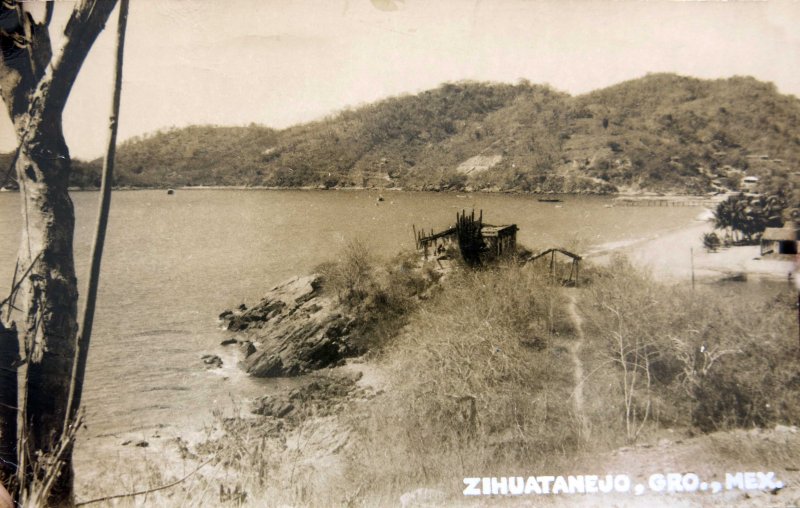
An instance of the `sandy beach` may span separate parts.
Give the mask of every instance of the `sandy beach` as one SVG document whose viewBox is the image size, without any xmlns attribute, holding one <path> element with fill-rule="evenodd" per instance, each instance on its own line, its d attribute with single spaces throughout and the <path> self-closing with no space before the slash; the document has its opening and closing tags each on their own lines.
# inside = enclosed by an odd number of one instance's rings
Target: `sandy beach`
<svg viewBox="0 0 800 508">
<path fill-rule="evenodd" d="M 704 209 L 694 220 L 683 227 L 664 233 L 629 241 L 604 244 L 590 251 L 586 257 L 593 262 L 603 264 L 609 261 L 613 253 L 624 254 L 638 267 L 648 270 L 659 280 L 670 282 L 678 282 L 691 280 L 693 271 L 696 280 L 757 279 L 786 280 L 796 269 L 795 263 L 760 258 L 760 249 L 759 245 L 720 248 L 717 252 L 709 252 L 703 247 L 702 234 L 713 231 L 710 210 Z"/>
</svg>

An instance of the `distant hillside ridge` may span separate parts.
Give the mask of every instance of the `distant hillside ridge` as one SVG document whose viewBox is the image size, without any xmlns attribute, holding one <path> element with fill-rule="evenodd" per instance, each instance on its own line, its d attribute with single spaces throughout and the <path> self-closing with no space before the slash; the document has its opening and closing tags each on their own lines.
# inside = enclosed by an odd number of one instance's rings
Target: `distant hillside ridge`
<svg viewBox="0 0 800 508">
<path fill-rule="evenodd" d="M 467 82 L 449 83 L 420 94 L 395 97 L 341 112 L 318 121 L 279 130 L 253 124 L 246 127 L 195 126 L 176 128 L 122 142 L 117 153 L 116 185 L 143 187 L 221 186 L 402 188 L 412 190 L 433 190 L 553 193 L 609 193 L 621 191 L 646 191 L 696 194 L 739 189 L 743 175 L 759 176 L 762 188 L 795 189 L 800 155 L 800 99 L 779 93 L 774 85 L 748 77 L 705 80 L 669 74 L 652 74 L 576 97 L 525 81 L 513 84 Z M 91 185 L 100 166 L 99 159 L 77 173 L 76 185 Z"/>
</svg>

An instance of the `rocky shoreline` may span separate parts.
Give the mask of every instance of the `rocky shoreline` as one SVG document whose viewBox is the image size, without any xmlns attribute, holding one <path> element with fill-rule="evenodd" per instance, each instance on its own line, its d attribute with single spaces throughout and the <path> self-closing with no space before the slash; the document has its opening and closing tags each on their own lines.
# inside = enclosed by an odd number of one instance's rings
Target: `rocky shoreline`
<svg viewBox="0 0 800 508">
<path fill-rule="evenodd" d="M 247 374 L 257 377 L 281 377 L 296 376 L 327 367 L 342 364 L 343 360 L 358 353 L 358 349 L 351 341 L 351 332 L 359 318 L 330 296 L 324 295 L 321 290 L 321 277 L 318 273 L 306 276 L 293 278 L 272 288 L 262 300 L 250 308 L 242 306 L 235 310 L 226 310 L 219 316 L 225 329 L 231 332 L 231 336 L 222 341 L 223 345 L 237 344 L 240 349 L 242 359 L 239 365 Z"/>
</svg>

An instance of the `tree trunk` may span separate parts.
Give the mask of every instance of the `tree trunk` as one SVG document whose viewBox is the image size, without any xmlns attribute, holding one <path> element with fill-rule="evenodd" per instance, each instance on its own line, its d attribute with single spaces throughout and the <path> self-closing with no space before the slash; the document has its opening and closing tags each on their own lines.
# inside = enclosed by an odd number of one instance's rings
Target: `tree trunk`
<svg viewBox="0 0 800 508">
<path fill-rule="evenodd" d="M 16 472 L 13 466 L 17 459 L 16 437 L 17 431 L 17 377 L 16 362 L 19 356 L 18 340 L 16 331 L 13 327 L 7 328 L 0 318 L 0 482 L 10 488 L 10 481 L 14 476 Z M 0 308 L 0 315 L 4 310 Z"/>
<path fill-rule="evenodd" d="M 45 22 L 36 23 L 26 11 L 22 2 L 1 2 L 0 8 L 3 24 L 0 38 L 0 93 L 15 127 L 19 143 L 16 171 L 22 202 L 22 235 L 18 255 L 19 288 L 14 300 L 19 310 L 6 317 L 5 329 L 12 319 L 16 320 L 22 361 L 13 398 L 17 401 L 16 440 L 7 434 L 7 413 L 0 410 L 0 454 L 16 447 L 16 476 L 23 487 L 36 476 L 39 480 L 57 467 L 52 458 L 65 430 L 66 410 L 76 340 L 77 290 L 73 258 L 74 211 L 68 192 L 70 160 L 62 129 L 62 111 L 85 57 L 115 6 L 117 0 L 78 0 L 71 4 L 72 13 L 64 29 L 62 46 L 55 56 L 51 50 L 48 26 L 54 4 L 48 4 Z M 58 458 L 61 474 L 53 485 L 48 506 L 73 505 L 71 447 Z M 0 356 L 0 369 L 14 368 L 7 358 L 9 354 L 4 347 Z M 33 492 L 17 492 L 17 502 Z M 7 380 L 2 387 L 15 388 Z"/>
<path fill-rule="evenodd" d="M 20 436 L 27 463 L 38 450 L 49 455 L 56 450 L 64 425 L 77 328 L 77 284 L 74 267 L 72 242 L 74 227 L 73 205 L 67 191 L 70 161 L 61 130 L 60 120 L 48 122 L 47 126 L 37 118 L 30 118 L 28 126 L 39 124 L 39 128 L 23 142 L 16 167 L 21 192 L 23 228 L 18 256 L 18 266 L 31 272 L 22 280 L 16 300 L 22 313 L 20 328 L 25 362 L 22 367 L 19 401 L 22 422 Z M 66 464 L 53 490 L 53 497 L 71 503 L 72 470 L 70 457 L 62 457 Z M 60 494 L 66 490 L 66 497 Z"/>
</svg>

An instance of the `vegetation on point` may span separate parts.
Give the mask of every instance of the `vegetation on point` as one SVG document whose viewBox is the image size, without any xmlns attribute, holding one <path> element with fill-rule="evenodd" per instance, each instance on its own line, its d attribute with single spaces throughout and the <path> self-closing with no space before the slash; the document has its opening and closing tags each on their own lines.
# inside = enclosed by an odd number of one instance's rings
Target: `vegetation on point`
<svg viewBox="0 0 800 508">
<path fill-rule="evenodd" d="M 429 267 L 420 270 L 416 253 L 404 252 L 387 261 L 377 259 L 365 242 L 359 239 L 348 241 L 335 260 L 320 265 L 314 270 L 322 275 L 322 291 L 333 296 L 350 312 L 357 316 L 353 333 L 356 348 L 364 352 L 378 350 L 393 337 L 427 292 L 438 279 L 440 275 Z"/>
<path fill-rule="evenodd" d="M 398 486 L 397 494 L 415 485 L 435 485 L 488 470 L 562 469 L 582 452 L 601 452 L 651 437 L 666 428 L 702 432 L 800 423 L 800 388 L 793 362 L 797 352 L 790 292 L 757 297 L 736 286 L 701 287 L 696 290 L 660 284 L 619 257 L 606 268 L 589 267 L 583 289 L 561 289 L 545 270 L 511 264 L 488 270 L 456 272 L 441 282 L 443 289 L 412 314 L 405 327 L 378 359 L 391 372 L 390 390 L 381 398 L 380 410 L 357 415 L 352 422 L 358 434 L 351 457 L 351 476 L 371 484 Z M 580 355 L 584 373 L 582 414 L 576 413 L 573 365 L 569 352 L 577 336 L 567 310 L 567 291 L 578 301 L 585 336 Z"/>
<path fill-rule="evenodd" d="M 424 485 L 451 491 L 453 479 L 496 470 L 516 474 L 533 469 L 568 473 L 582 454 L 593 454 L 655 437 L 666 428 L 681 434 L 800 423 L 800 386 L 795 365 L 797 350 L 792 294 L 777 287 L 772 293 L 756 293 L 737 285 L 688 287 L 663 285 L 622 258 L 614 258 L 607 267 L 586 266 L 581 288 L 562 288 L 546 266 L 505 263 L 481 270 L 455 269 L 430 286 L 434 271 L 409 252 L 388 263 L 377 261 L 359 241 L 350 243 L 336 261 L 322 267 L 325 291 L 357 309 L 389 298 L 405 309 L 401 321 L 390 313 L 374 312 L 373 328 L 383 330 L 373 343 L 373 363 L 385 379 L 369 398 L 346 399 L 341 409 L 313 406 L 307 422 L 261 417 L 220 418 L 227 437 L 198 448 L 199 454 L 216 453 L 240 498 L 252 503 L 275 496 L 304 504 L 323 504 L 333 496 L 341 503 L 392 504 L 404 493 Z M 345 443 L 334 456 L 326 456 L 326 476 L 316 474 L 314 448 L 330 441 Z M 575 402 L 574 354 L 580 359 L 584 375 L 582 405 Z M 569 308 L 571 300 L 582 317 L 583 343 L 578 353 L 573 347 L 579 335 Z M 778 453 L 756 443 L 745 448 L 752 454 Z M 728 437 L 714 434 L 710 438 L 728 447 Z M 392 289 L 400 295 L 378 296 Z"/>
<path fill-rule="evenodd" d="M 389 370 L 391 390 L 384 395 L 380 410 L 353 421 L 358 435 L 354 456 L 369 457 L 368 450 L 380 448 L 382 454 L 374 460 L 352 461 L 352 476 L 379 485 L 428 485 L 489 470 L 554 466 L 563 455 L 572 453 L 580 446 L 578 429 L 569 399 L 572 388 L 571 365 L 562 341 L 572 332 L 564 307 L 565 298 L 559 287 L 549 284 L 549 275 L 510 264 L 492 269 L 454 272 L 441 282 L 443 289 L 417 311 L 381 359 Z"/>
</svg>

